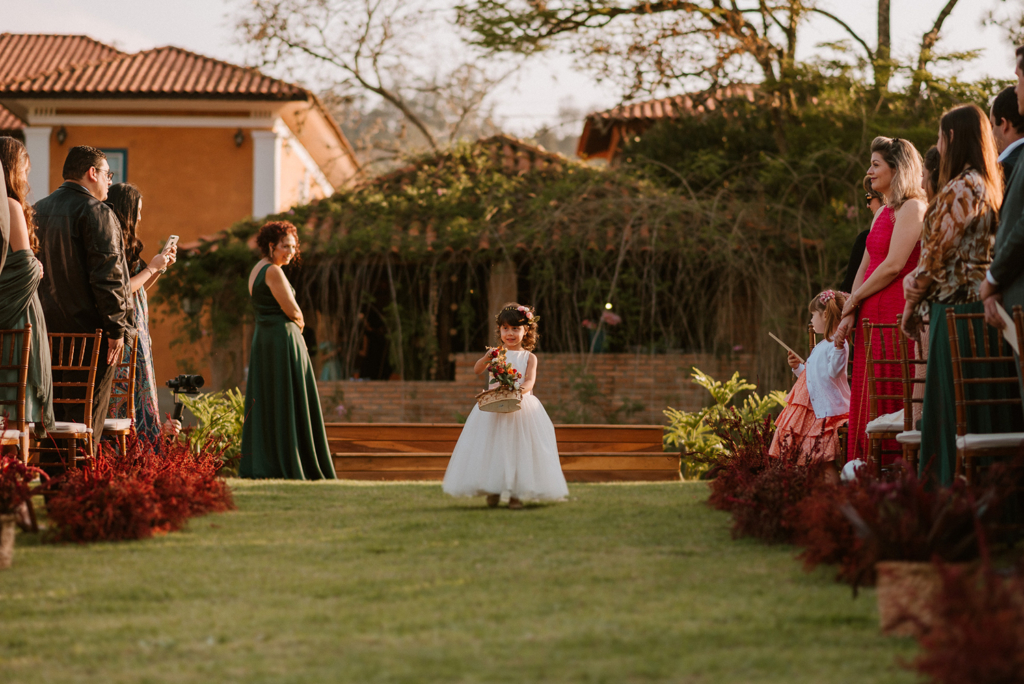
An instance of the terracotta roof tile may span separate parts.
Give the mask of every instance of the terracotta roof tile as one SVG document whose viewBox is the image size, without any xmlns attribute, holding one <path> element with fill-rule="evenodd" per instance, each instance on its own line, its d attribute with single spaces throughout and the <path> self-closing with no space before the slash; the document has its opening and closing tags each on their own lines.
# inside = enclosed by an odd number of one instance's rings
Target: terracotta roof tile
<svg viewBox="0 0 1024 684">
<path fill-rule="evenodd" d="M 0 37 L 0 83 L 23 79 L 66 67 L 73 64 L 79 64 L 115 58 L 123 54 L 116 49 L 83 35 L 21 34 L 2 33 Z"/>
<path fill-rule="evenodd" d="M 307 100 L 310 94 L 304 88 L 264 75 L 255 70 L 234 65 L 174 47 L 163 47 L 128 55 L 120 54 L 112 59 L 70 66 L 0 85 L 0 93 L 8 96 L 27 97 L 55 97 L 59 96 L 121 98 L 146 97 L 264 100 Z"/>
<path fill-rule="evenodd" d="M 0 135 L 4 135 L 14 131 L 18 131 L 22 129 L 24 124 L 20 119 L 7 109 L 0 107 Z"/>
<path fill-rule="evenodd" d="M 24 34 L 1 33 L 0 38 L 0 83 L 19 80 L 76 64 L 114 58 L 122 54 L 117 49 L 82 35 Z M 25 123 L 4 107 L 0 107 L 0 132 L 10 132 L 22 129 Z"/>
<path fill-rule="evenodd" d="M 663 119 L 674 119 L 688 115 L 698 115 L 718 109 L 723 102 L 740 98 L 754 103 L 757 85 L 738 84 L 721 88 L 709 93 L 689 95 L 680 95 L 622 105 L 605 111 L 592 113 L 586 117 L 583 130 L 577 148 L 577 154 L 584 159 L 593 157 L 611 159 L 619 150 L 619 137 L 638 134 Z M 617 129 L 617 135 L 613 135 L 613 129 Z"/>
<path fill-rule="evenodd" d="M 753 103 L 757 86 L 749 85 L 735 85 L 722 88 L 700 100 L 701 104 L 695 105 L 695 97 L 690 95 L 680 95 L 628 104 L 604 111 L 590 114 L 587 118 L 596 121 L 608 122 L 646 120 L 650 121 L 667 118 L 677 118 L 681 115 L 714 111 L 720 101 L 741 97 Z"/>
</svg>

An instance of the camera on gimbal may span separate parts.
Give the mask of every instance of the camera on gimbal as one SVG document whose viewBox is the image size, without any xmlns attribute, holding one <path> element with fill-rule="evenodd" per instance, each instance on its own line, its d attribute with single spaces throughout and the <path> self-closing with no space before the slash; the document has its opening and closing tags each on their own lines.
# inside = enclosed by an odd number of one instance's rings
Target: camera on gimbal
<svg viewBox="0 0 1024 684">
<path fill-rule="evenodd" d="M 184 406 L 178 395 L 196 396 L 200 393 L 199 390 L 204 384 L 204 379 L 202 375 L 186 374 L 179 374 L 177 377 L 167 381 L 166 386 L 172 390 L 174 402 L 174 411 L 173 418 L 180 421 L 184 408 Z"/>
</svg>

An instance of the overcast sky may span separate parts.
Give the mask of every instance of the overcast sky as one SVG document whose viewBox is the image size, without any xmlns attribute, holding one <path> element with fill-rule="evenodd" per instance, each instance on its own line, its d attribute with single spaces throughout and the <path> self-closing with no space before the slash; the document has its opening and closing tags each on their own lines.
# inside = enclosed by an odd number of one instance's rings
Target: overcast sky
<svg viewBox="0 0 1024 684">
<path fill-rule="evenodd" d="M 232 62 L 242 62 L 242 51 L 236 44 L 231 15 L 243 0 L 0 0 L 0 30 L 11 32 L 52 33 L 83 33 L 129 52 L 170 44 Z M 571 99 L 582 110 L 602 109 L 619 103 L 616 91 L 596 85 L 590 76 L 573 70 L 570 58 L 553 56 L 532 60 L 516 80 L 504 86 L 495 96 L 498 116 L 512 133 L 527 134 L 557 119 L 559 103 Z M 981 28 L 982 14 L 994 7 L 1006 8 L 1007 4 L 992 0 L 961 0 L 945 26 L 944 39 L 939 48 L 946 50 L 984 48 L 983 57 L 963 70 L 963 76 L 969 78 L 987 75 L 1013 79 L 1013 50 L 997 30 Z M 895 53 L 903 58 L 916 54 L 916 46 L 946 0 L 893 0 L 892 32 Z M 821 0 L 820 6 L 840 16 L 873 45 L 876 0 Z M 828 20 L 815 20 L 801 34 L 805 54 L 817 43 L 844 37 Z"/>
</svg>

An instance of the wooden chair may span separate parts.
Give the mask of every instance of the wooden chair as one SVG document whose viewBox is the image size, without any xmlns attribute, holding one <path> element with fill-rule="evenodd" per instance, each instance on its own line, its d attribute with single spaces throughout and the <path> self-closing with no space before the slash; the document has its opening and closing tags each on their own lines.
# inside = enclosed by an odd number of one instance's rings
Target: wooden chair
<svg viewBox="0 0 1024 684">
<path fill-rule="evenodd" d="M 0 390 L 14 390 L 14 399 L 6 399 L 0 394 L 0 410 L 3 416 L 3 424 L 0 430 L 0 446 L 18 446 L 22 459 L 28 461 L 29 427 L 26 415 L 26 404 L 28 369 L 31 347 L 31 324 L 27 324 L 25 329 L 7 330 L 0 330 L 0 378 L 15 376 L 14 381 L 0 382 Z"/>
<path fill-rule="evenodd" d="M 947 311 L 946 320 L 950 343 L 955 394 L 957 439 L 956 474 L 966 476 L 968 482 L 975 482 L 977 474 L 976 459 L 991 457 L 1011 457 L 1017 454 L 1024 445 L 1024 432 L 996 433 L 983 433 L 972 431 L 969 421 L 971 407 L 1021 406 L 1022 398 L 971 398 L 969 389 L 986 385 L 996 386 L 1017 385 L 1020 368 L 1009 345 L 998 331 L 984 323 L 984 313 L 969 313 L 957 314 L 951 307 Z M 988 364 L 1005 366 L 1004 374 L 991 377 L 974 377 L 969 368 L 974 364 Z M 1024 340 L 1024 315 L 1020 306 L 1014 306 L 1013 321 L 1018 341 Z M 958 336 L 957 321 L 967 321 L 967 344 Z M 977 340 L 976 324 L 981 321 L 981 343 Z"/>
<path fill-rule="evenodd" d="M 79 459 L 78 442 L 83 442 L 87 459 L 94 458 L 94 449 L 92 421 L 94 389 L 102 340 L 102 331 L 98 329 L 92 334 L 70 333 L 48 333 L 53 374 L 54 405 L 82 406 L 83 412 L 83 422 L 56 421 L 55 429 L 42 438 L 32 450 L 37 463 L 41 465 L 55 465 L 43 461 L 43 454 L 56 453 L 64 468 L 75 468 Z M 56 440 L 67 442 L 66 457 L 61 455 L 61 449 L 55 445 Z"/>
<path fill-rule="evenodd" d="M 900 328 L 898 338 L 900 346 L 901 366 L 901 377 L 903 393 L 904 430 L 895 437 L 902 446 L 904 460 L 916 471 L 918 467 L 918 457 L 921 441 L 921 433 L 914 424 L 914 404 L 924 405 L 923 392 L 921 397 L 914 397 L 914 389 L 918 386 L 924 387 L 925 378 L 918 378 L 916 372 L 918 367 L 926 367 L 927 361 L 922 358 L 921 345 L 915 345 L 913 354 L 909 350 L 909 341 Z"/>
<path fill-rule="evenodd" d="M 863 321 L 865 368 L 865 377 L 868 396 L 868 419 L 865 429 L 868 445 L 869 461 L 877 474 L 881 474 L 883 455 L 894 451 L 884 449 L 884 440 L 894 440 L 907 427 L 905 412 L 901 410 L 885 414 L 880 413 L 881 401 L 903 401 L 904 397 L 902 388 L 901 375 L 880 377 L 880 371 L 887 368 L 900 369 L 902 365 L 899 337 L 902 316 L 898 315 L 896 324 L 873 324 L 866 317 Z M 880 393 L 882 383 L 898 386 L 890 393 Z M 878 332 L 877 338 L 872 334 Z"/>
<path fill-rule="evenodd" d="M 110 405 L 114 410 L 115 415 L 120 416 L 123 406 L 126 417 L 106 418 L 104 422 L 103 433 L 104 438 L 108 435 L 116 439 L 123 455 L 127 453 L 127 437 L 132 430 L 135 422 L 135 404 L 134 400 L 136 377 L 136 363 L 138 347 L 138 335 L 135 335 L 127 361 L 123 358 L 117 365 L 116 373 L 111 392 Z"/>
</svg>

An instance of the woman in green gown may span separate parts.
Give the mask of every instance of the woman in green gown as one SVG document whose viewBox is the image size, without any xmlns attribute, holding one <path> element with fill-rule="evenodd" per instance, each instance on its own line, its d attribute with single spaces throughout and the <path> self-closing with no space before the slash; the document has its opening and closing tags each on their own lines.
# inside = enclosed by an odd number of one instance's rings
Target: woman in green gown
<svg viewBox="0 0 1024 684">
<path fill-rule="evenodd" d="M 255 328 L 252 343 L 246 389 L 240 471 L 243 478 L 332 479 L 336 478 L 325 431 L 315 378 L 305 343 L 301 335 L 304 319 L 294 297 L 294 291 L 282 270 L 298 253 L 296 227 L 289 222 L 269 222 L 262 227 L 257 237 L 257 243 L 264 256 L 253 269 L 249 278 L 249 287 L 255 314 Z"/>
</svg>

